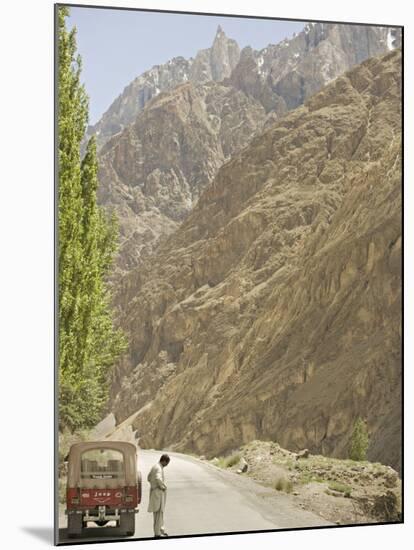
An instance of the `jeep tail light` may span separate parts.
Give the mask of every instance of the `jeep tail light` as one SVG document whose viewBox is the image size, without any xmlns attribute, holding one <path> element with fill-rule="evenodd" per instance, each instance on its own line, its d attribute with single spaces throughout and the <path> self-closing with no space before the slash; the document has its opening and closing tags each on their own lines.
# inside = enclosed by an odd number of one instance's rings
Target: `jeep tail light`
<svg viewBox="0 0 414 550">
<path fill-rule="evenodd" d="M 67 493 L 66 498 L 68 507 L 72 507 L 80 504 L 80 492 L 79 488 L 74 488 L 68 487 L 67 489 Z"/>
</svg>

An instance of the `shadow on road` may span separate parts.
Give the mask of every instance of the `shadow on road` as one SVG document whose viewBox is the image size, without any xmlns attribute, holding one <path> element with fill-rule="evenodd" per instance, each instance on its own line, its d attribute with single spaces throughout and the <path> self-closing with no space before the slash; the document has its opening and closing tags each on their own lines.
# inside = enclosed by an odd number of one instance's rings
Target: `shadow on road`
<svg viewBox="0 0 414 550">
<path fill-rule="evenodd" d="M 132 538 L 127 536 L 120 534 L 119 528 L 108 526 L 110 527 L 90 528 L 83 529 L 81 535 L 73 538 L 68 537 L 67 529 L 63 528 L 59 529 L 59 542 L 68 542 L 87 541 L 116 538 L 118 540 Z"/>
</svg>

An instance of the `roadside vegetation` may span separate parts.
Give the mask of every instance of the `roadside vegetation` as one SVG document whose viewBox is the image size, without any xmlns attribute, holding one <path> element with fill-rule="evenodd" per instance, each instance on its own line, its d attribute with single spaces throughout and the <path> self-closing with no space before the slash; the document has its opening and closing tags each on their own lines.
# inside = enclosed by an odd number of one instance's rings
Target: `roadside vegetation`
<svg viewBox="0 0 414 550">
<path fill-rule="evenodd" d="M 289 479 L 284 476 L 278 476 L 275 481 L 274 488 L 279 491 L 282 491 L 287 493 L 291 493 L 293 490 L 293 484 Z"/>
<path fill-rule="evenodd" d="M 297 453 L 284 449 L 274 442 L 268 441 L 254 441 L 224 456 L 214 458 L 210 462 L 218 467 L 243 475 L 248 476 L 286 498 L 292 498 L 298 506 L 320 515 L 329 521 L 339 524 L 372 523 L 379 522 L 397 522 L 401 520 L 401 481 L 396 471 L 388 466 L 363 460 L 357 460 L 354 454 L 353 458 L 341 459 L 312 454 L 307 451 Z M 358 448 L 361 456 L 366 456 L 366 431 L 357 420 L 350 448 Z M 244 474 L 240 473 L 240 461 L 248 465 Z"/>
<path fill-rule="evenodd" d="M 359 461 L 363 461 L 367 459 L 367 452 L 369 445 L 369 437 L 367 425 L 365 421 L 359 417 L 358 417 L 355 423 L 352 434 L 351 439 L 349 455 L 352 460 Z"/>
<path fill-rule="evenodd" d="M 118 236 L 117 219 L 97 204 L 98 172 L 95 138 L 91 138 L 87 144 L 85 155 L 81 158 L 81 147 L 88 121 L 88 98 L 81 82 L 82 58 L 77 54 L 76 29 L 68 30 L 65 24 L 70 10 L 65 6 L 60 6 L 58 13 L 58 211 L 59 325 L 59 430 L 77 431 L 92 427 L 99 421 L 108 399 L 110 372 L 115 361 L 126 348 L 127 344 L 124 334 L 115 327 L 110 303 L 111 297 L 107 280 L 117 248 Z"/>
<path fill-rule="evenodd" d="M 219 458 L 218 461 L 217 465 L 222 468 L 227 469 L 225 468 L 230 468 L 238 464 L 241 458 L 241 453 L 234 453 L 228 456 Z"/>
</svg>

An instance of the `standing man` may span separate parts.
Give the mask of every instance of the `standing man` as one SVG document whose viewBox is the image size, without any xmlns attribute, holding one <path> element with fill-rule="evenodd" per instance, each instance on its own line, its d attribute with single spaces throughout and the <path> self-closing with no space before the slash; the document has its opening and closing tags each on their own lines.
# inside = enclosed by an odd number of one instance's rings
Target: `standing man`
<svg viewBox="0 0 414 550">
<path fill-rule="evenodd" d="M 155 538 L 168 537 L 168 534 L 165 532 L 163 522 L 163 517 L 166 501 L 166 493 L 167 487 L 164 481 L 164 467 L 168 465 L 170 461 L 170 457 L 166 454 L 163 454 L 160 458 L 159 462 L 152 467 L 147 477 L 150 484 L 150 491 L 148 511 L 153 513 L 153 520 L 154 534 Z"/>
</svg>

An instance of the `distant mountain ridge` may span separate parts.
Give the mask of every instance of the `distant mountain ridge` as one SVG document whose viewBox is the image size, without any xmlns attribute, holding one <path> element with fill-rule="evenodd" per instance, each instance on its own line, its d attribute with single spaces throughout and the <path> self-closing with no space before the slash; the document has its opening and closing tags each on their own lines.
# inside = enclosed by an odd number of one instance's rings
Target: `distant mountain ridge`
<svg viewBox="0 0 414 550">
<path fill-rule="evenodd" d="M 194 58 L 176 57 L 161 65 L 156 65 L 133 80 L 114 101 L 96 124 L 88 128 L 87 136 L 96 135 L 99 146 L 134 121 L 137 115 L 154 96 L 185 82 L 204 83 L 211 80 L 219 82 L 229 77 L 232 85 L 258 98 L 266 109 L 281 112 L 297 106 L 331 80 L 349 68 L 372 56 L 378 55 L 401 45 L 400 31 L 393 28 L 322 23 L 308 23 L 300 33 L 275 45 L 271 44 L 259 51 L 246 46 L 241 52 L 236 41 L 227 37 L 220 24 L 211 47 L 199 51 Z M 321 58 L 317 61 L 313 59 L 315 55 Z"/>
<path fill-rule="evenodd" d="M 259 100 L 267 111 L 275 111 L 280 114 L 297 107 L 336 77 L 367 59 L 384 53 L 402 45 L 400 30 L 384 27 L 323 23 L 308 23 L 300 33 L 275 45 L 270 45 L 258 52 L 247 46 L 241 52 L 240 60 L 228 80 L 232 85 Z"/>
</svg>

